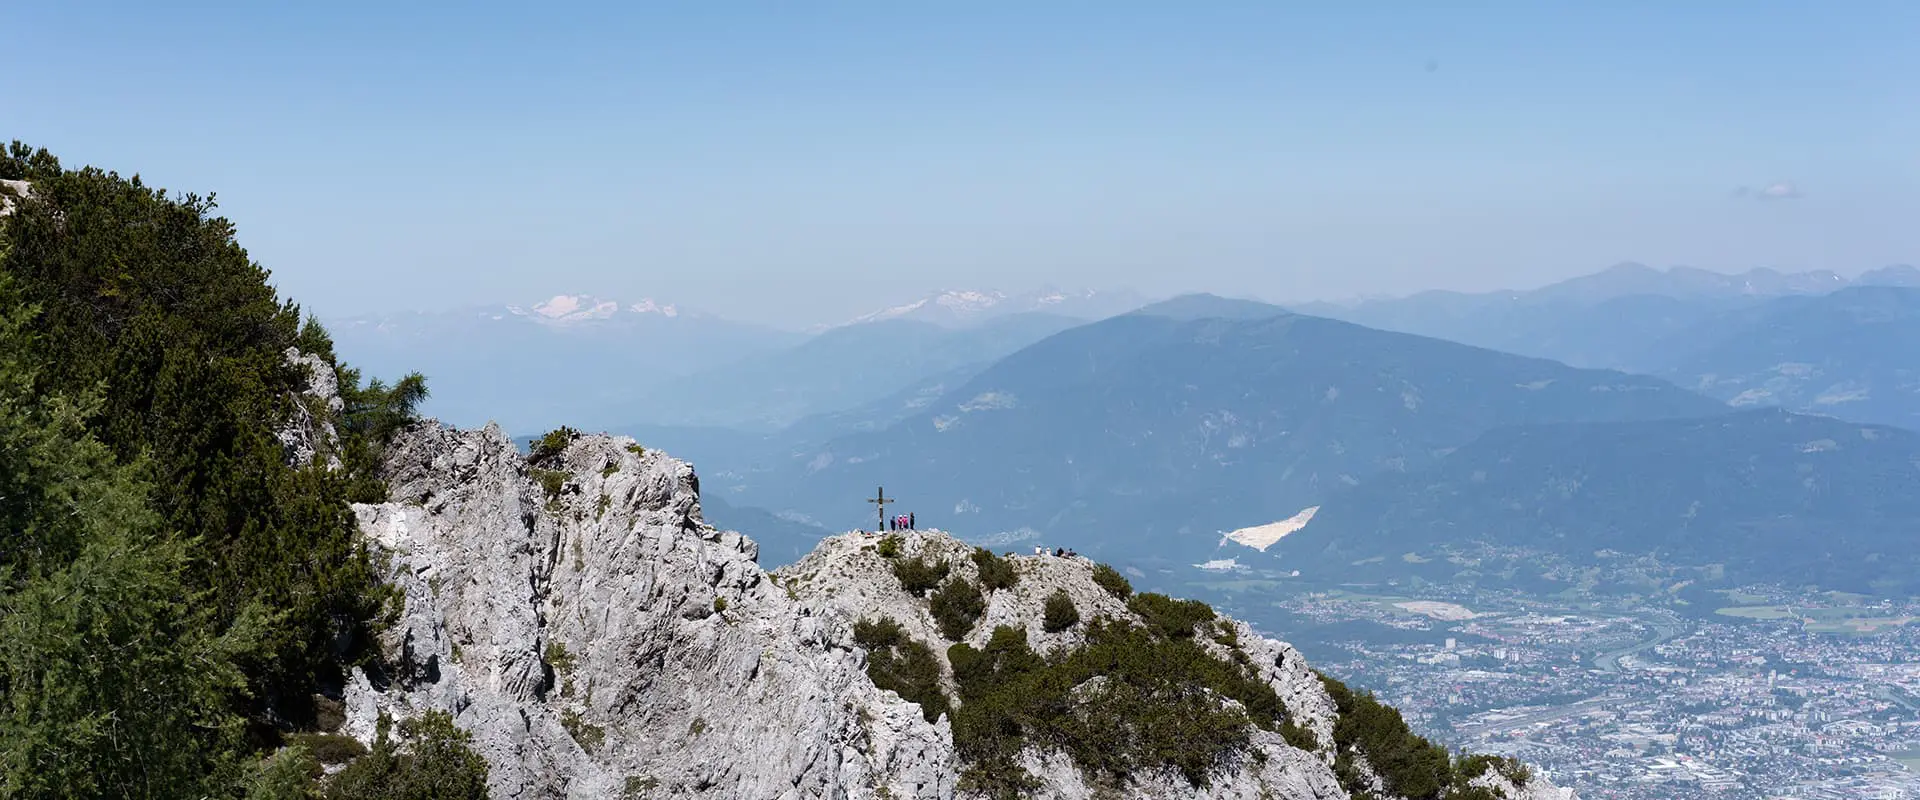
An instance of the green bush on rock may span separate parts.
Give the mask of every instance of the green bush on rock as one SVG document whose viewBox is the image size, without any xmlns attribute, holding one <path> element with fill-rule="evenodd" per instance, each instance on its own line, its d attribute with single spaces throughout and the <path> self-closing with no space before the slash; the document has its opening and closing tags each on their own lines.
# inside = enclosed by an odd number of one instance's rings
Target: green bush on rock
<svg viewBox="0 0 1920 800">
<path fill-rule="evenodd" d="M 326 800 L 484 800 L 487 796 L 488 764 L 470 748 L 471 735 L 455 726 L 451 717 L 443 712 L 428 712 L 400 723 L 400 742 L 391 738 L 392 721 L 383 715 L 378 724 L 375 743 L 368 754 L 352 762 L 327 782 Z"/>
<path fill-rule="evenodd" d="M 1043 629 L 1049 633 L 1056 633 L 1066 630 L 1079 622 L 1080 616 L 1072 600 L 1064 590 L 1057 590 L 1045 600 L 1043 612 Z"/>
<path fill-rule="evenodd" d="M 1130 597 L 1133 591 L 1130 582 L 1116 570 L 1105 564 L 1097 564 L 1093 572 L 1093 578 L 1096 583 L 1116 598 L 1124 600 Z"/>
<path fill-rule="evenodd" d="M 570 444 L 581 436 L 580 432 L 567 426 L 563 426 L 545 434 L 531 445 L 529 457 L 530 463 L 543 463 L 559 456 Z"/>
<path fill-rule="evenodd" d="M 1019 577 L 1011 562 L 984 548 L 976 547 L 970 557 L 976 567 L 976 571 L 982 590 L 989 592 L 1011 588 L 1018 583 Z"/>
<path fill-rule="evenodd" d="M 1334 730 L 1336 752 L 1335 771 L 1350 792 L 1363 792 L 1368 784 L 1354 757 L 1361 752 L 1389 792 L 1414 800 L 1492 800 L 1491 792 L 1469 783 L 1492 769 L 1522 787 L 1531 776 L 1529 769 L 1510 758 L 1482 755 L 1461 755 L 1456 761 L 1445 748 L 1413 733 L 1397 710 L 1380 702 L 1369 692 L 1355 691 L 1333 678 L 1319 673 L 1320 680 L 1335 703 L 1338 715 Z"/>
<path fill-rule="evenodd" d="M 890 617 L 883 616 L 877 619 L 862 619 L 853 625 L 855 642 L 868 651 L 867 673 L 877 688 L 896 692 L 905 700 L 919 705 L 926 720 L 932 723 L 948 710 L 948 700 L 941 687 L 939 661 L 930 647 L 906 635 L 902 626 Z"/>
<path fill-rule="evenodd" d="M 955 743 L 964 760 L 967 785 L 997 797 L 1018 797 L 1033 784 L 1015 761 L 1021 748 L 1030 744 L 1065 752 L 1081 769 L 1118 782 L 1146 769 L 1173 768 L 1195 785 L 1205 785 L 1206 777 L 1221 761 L 1249 745 L 1251 725 L 1274 730 L 1284 721 L 1284 708 L 1272 688 L 1237 664 L 1211 656 L 1190 638 L 1168 639 L 1148 628 L 1119 622 L 1099 621 L 1089 625 L 1084 645 L 1043 659 L 1032 651 L 1021 628 L 999 627 L 982 650 L 958 643 L 947 651 L 962 703 L 954 712 Z M 1221 704 L 1220 697 L 1238 701 L 1240 708 Z"/>
<path fill-rule="evenodd" d="M 1146 624 L 1162 637 L 1177 639 L 1193 638 L 1197 625 L 1215 619 L 1215 613 L 1210 606 L 1198 600 L 1177 600 L 1158 593 L 1144 593 L 1132 597 L 1128 602 L 1129 610 L 1140 616 Z"/>
<path fill-rule="evenodd" d="M 971 582 L 962 577 L 954 577 L 930 598 L 930 610 L 943 636 L 949 640 L 959 640 L 965 637 L 985 610 L 984 598 L 978 588 Z"/>
<path fill-rule="evenodd" d="M 946 562 L 937 560 L 928 561 L 923 555 L 910 558 L 896 560 L 893 564 L 892 571 L 901 584 L 903 589 L 917 597 L 924 597 L 928 591 L 940 585 L 951 569 Z"/>
</svg>

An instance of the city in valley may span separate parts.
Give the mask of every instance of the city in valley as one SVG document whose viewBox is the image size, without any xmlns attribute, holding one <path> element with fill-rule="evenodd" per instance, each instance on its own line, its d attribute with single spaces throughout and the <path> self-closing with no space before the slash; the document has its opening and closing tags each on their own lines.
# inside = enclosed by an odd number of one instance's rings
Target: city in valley
<svg viewBox="0 0 1920 800">
<path fill-rule="evenodd" d="M 1404 713 L 1411 724 L 1455 748 L 1514 755 L 1539 766 L 1557 783 L 1577 788 L 1583 796 L 1639 800 L 1702 796 L 1730 800 L 1849 800 L 1920 797 L 1920 626 L 1920 605 L 1774 586 L 1752 586 L 1716 594 L 1717 607 L 1568 593 L 1555 596 L 1428 587 L 1398 595 L 1377 586 L 1294 593 L 1261 609 L 1244 590 L 1266 580 L 1209 585 L 1230 595 L 1238 610 L 1281 630 L 1325 673 L 1374 689 Z"/>
</svg>

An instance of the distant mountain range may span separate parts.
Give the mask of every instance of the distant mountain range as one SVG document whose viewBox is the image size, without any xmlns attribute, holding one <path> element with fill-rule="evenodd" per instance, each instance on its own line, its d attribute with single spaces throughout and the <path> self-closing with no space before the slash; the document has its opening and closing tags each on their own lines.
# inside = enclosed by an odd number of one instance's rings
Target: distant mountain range
<svg viewBox="0 0 1920 800">
<path fill-rule="evenodd" d="M 795 539 L 871 524 L 865 497 L 882 484 L 925 520 L 995 545 L 1060 544 L 1166 575 L 1217 562 L 1300 573 L 1302 583 L 1468 581 L 1549 592 L 1590 585 L 1651 594 L 1693 593 L 1742 581 L 1800 580 L 1870 592 L 1907 591 L 1906 533 L 1920 529 L 1911 486 L 1920 485 L 1920 433 L 1750 407 L 1767 403 L 1897 421 L 1912 410 L 1920 289 L 1859 285 L 1828 293 L 1736 298 L 1710 292 L 1689 297 L 1573 291 L 1541 308 L 1595 310 L 1562 319 L 1561 335 L 1600 338 L 1668 309 L 1675 321 L 1643 337 L 1654 377 L 1591 369 L 1296 313 L 1255 301 L 1192 294 L 1041 337 L 990 364 L 956 368 L 839 411 L 809 415 L 771 433 L 660 426 L 630 431 L 698 464 L 710 490 L 744 513 L 772 518 Z M 1242 528 L 1241 541 L 1272 545 L 1265 553 L 1222 535 Z M 1784 279 L 1743 285 L 1812 286 Z M 1685 286 L 1728 286 L 1692 276 Z"/>
<path fill-rule="evenodd" d="M 1010 295 L 996 290 L 941 290 L 910 302 L 865 314 L 844 324 L 849 325 L 891 320 L 908 320 L 948 326 L 968 325 L 1001 316 L 1036 313 L 1089 321 L 1124 313 L 1140 307 L 1149 301 L 1131 290 L 1064 290 L 1053 287 L 1044 287 L 1038 290 Z M 822 325 L 815 330 L 823 330 L 831 326 Z"/>
<path fill-rule="evenodd" d="M 1700 416 L 1725 410 L 1723 405 L 1653 378 L 1589 370 L 1421 337 L 1380 331 L 1258 304 L 1208 297 L 1188 297 L 1058 333 L 1011 355 L 890 425 L 825 441 L 777 440 L 759 449 L 771 463 L 741 470 L 718 449 L 696 457 L 711 485 L 737 490 L 742 503 L 799 513 L 830 529 L 864 525 L 869 509 L 859 501 L 878 484 L 896 488 L 905 508 L 956 530 L 1038 537 L 1100 553 L 1142 557 L 1212 547 L 1221 529 L 1283 517 L 1377 474 L 1420 468 L 1496 426 L 1521 422 L 1588 421 Z"/>
<path fill-rule="evenodd" d="M 752 356 L 693 373 L 670 382 L 654 382 L 639 386 L 628 408 L 633 419 L 659 424 L 731 427 L 760 430 L 778 429 L 805 417 L 856 408 L 934 379 L 962 380 L 1012 352 L 1084 321 L 1050 314 L 1020 313 L 985 318 L 965 327 L 948 327 L 901 317 L 833 328 L 791 347 Z"/>
<path fill-rule="evenodd" d="M 1920 430 L 1920 288 L 1856 286 L 1825 295 L 1782 297 L 1760 305 L 1721 314 L 1657 342 L 1648 361 L 1660 365 L 1657 374 L 1738 407 L 1775 406 Z"/>
<path fill-rule="evenodd" d="M 489 407 L 519 407 L 579 427 L 611 427 L 694 462 L 701 473 L 716 521 L 763 531 L 766 564 L 797 556 L 824 532 L 872 525 L 867 497 L 880 484 L 924 520 L 996 545 L 1057 544 L 1147 569 L 1182 570 L 1218 558 L 1302 573 L 1299 581 L 1470 581 L 1558 591 L 1573 581 L 1601 581 L 1644 592 L 1794 577 L 1867 591 L 1904 591 L 1900 531 L 1920 529 L 1920 517 L 1903 498 L 1920 458 L 1919 435 L 1857 421 L 1920 427 L 1920 301 L 1920 271 L 1896 267 L 1846 282 L 1828 273 L 1729 275 L 1625 266 L 1528 293 L 1475 295 L 1439 292 L 1336 309 L 1350 317 L 1456 335 L 1468 344 L 1299 313 L 1257 301 L 1191 294 L 1102 319 L 1030 311 L 1036 300 L 949 293 L 810 336 L 735 323 L 667 305 L 564 296 L 537 305 L 335 325 L 345 353 L 374 353 L 356 334 L 434 354 L 435 387 L 486 380 Z M 1269 533 L 1266 553 L 1222 538 L 1246 527 Z M 1570 366 L 1525 352 L 1630 368 L 1646 374 Z M 1830 414 L 1855 421 L 1738 409 L 1769 405 Z M 1063 299 L 1050 307 L 1095 313 Z"/>
<path fill-rule="evenodd" d="M 1873 270 L 1850 280 L 1829 271 L 1785 273 L 1763 268 L 1732 275 L 1685 267 L 1661 270 L 1630 263 L 1533 290 L 1474 293 L 1430 291 L 1399 298 L 1366 300 L 1356 303 L 1307 303 L 1290 306 L 1296 311 L 1339 319 L 1378 328 L 1425 335 L 1526 355 L 1549 358 L 1577 366 L 1656 372 L 1666 366 L 1660 344 L 1717 316 L 1749 308 L 1785 296 L 1826 294 L 1851 286 L 1920 286 L 1920 270 L 1906 264 Z"/>
<path fill-rule="evenodd" d="M 433 390 L 424 411 L 458 425 L 482 425 L 490 419 L 517 433 L 534 433 L 563 424 L 589 429 L 634 424 L 723 425 L 753 428 L 776 427 L 810 415 L 844 411 L 929 380 L 960 378 L 1037 339 L 1075 324 L 1131 310 L 1143 302 L 1132 292 L 1042 290 L 1011 295 L 995 291 L 949 291 L 806 333 L 738 321 L 651 299 L 625 301 L 580 294 L 560 294 L 536 303 L 470 307 L 448 311 L 395 313 L 327 320 L 328 327 L 356 365 L 384 375 L 419 369 Z"/>
<path fill-rule="evenodd" d="M 1681 582 L 1719 588 L 1760 581 L 1895 594 L 1920 588 L 1920 549 L 1914 548 L 1920 517 L 1920 433 L 1773 410 L 1757 410 L 1701 418 L 1505 427 L 1490 431 L 1424 469 L 1383 476 L 1331 497 L 1301 529 L 1282 538 L 1263 555 L 1246 548 L 1241 560 L 1260 563 L 1263 557 L 1301 570 L 1303 579 L 1336 582 L 1399 579 L 1455 580 L 1556 591 L 1600 579 L 1601 568 L 1651 594 L 1680 589 Z M 1565 559 L 1559 575 L 1541 553 Z"/>
</svg>

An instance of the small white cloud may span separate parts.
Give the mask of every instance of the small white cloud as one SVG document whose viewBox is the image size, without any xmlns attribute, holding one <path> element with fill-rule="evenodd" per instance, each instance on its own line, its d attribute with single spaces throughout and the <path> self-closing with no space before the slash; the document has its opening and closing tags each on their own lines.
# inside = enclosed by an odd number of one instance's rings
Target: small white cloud
<svg viewBox="0 0 1920 800">
<path fill-rule="evenodd" d="M 1791 182 L 1782 181 L 1770 184 L 1757 191 L 1755 196 L 1765 199 L 1796 199 L 1803 196 L 1799 189 Z"/>
</svg>

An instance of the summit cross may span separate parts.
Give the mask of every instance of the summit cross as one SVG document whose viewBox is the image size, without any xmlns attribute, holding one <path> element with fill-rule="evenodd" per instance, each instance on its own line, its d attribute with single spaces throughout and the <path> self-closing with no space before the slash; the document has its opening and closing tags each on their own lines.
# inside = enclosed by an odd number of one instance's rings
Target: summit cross
<svg viewBox="0 0 1920 800">
<path fill-rule="evenodd" d="M 878 487 L 875 498 L 869 498 L 865 501 L 876 504 L 879 524 L 878 530 L 882 531 L 886 531 L 886 521 L 884 509 L 885 505 L 889 503 L 896 502 L 896 498 L 889 498 L 884 495 L 884 487 Z"/>
</svg>

